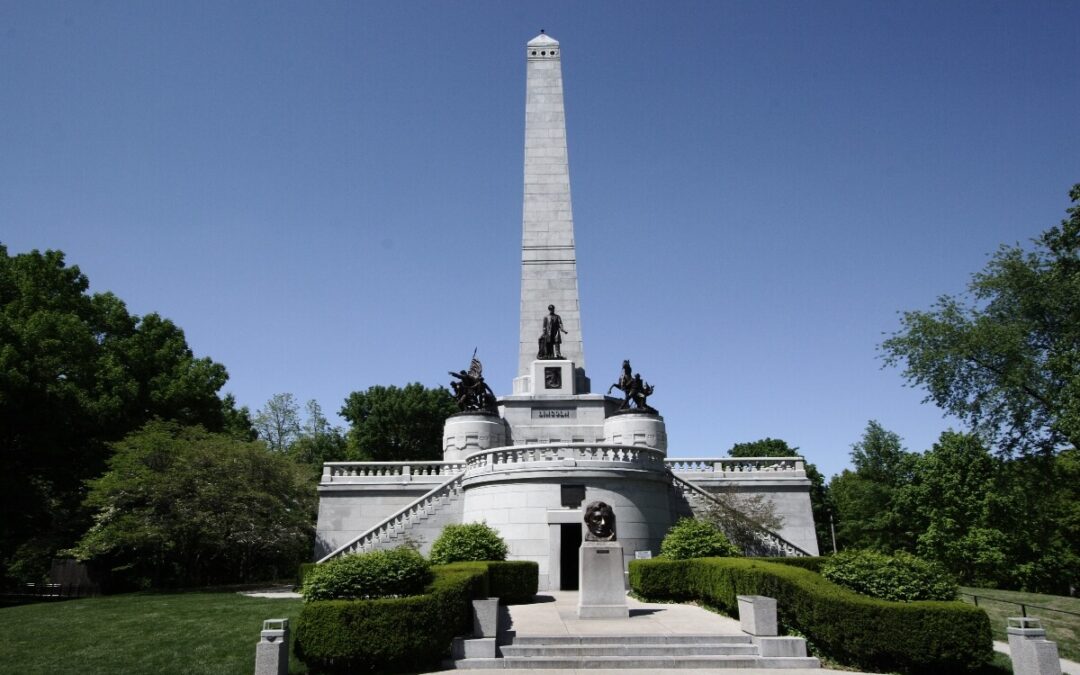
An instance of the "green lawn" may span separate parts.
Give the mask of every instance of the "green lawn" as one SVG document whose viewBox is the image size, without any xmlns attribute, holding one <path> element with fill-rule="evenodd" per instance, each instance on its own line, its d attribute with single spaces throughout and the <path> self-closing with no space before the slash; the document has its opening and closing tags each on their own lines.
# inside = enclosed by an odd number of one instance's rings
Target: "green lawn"
<svg viewBox="0 0 1080 675">
<path fill-rule="evenodd" d="M 253 599 L 231 592 L 211 593 L 196 592 L 173 594 L 143 593 L 0 608 L 0 670 L 25 674 L 39 673 L 210 674 L 251 674 L 254 669 L 254 655 L 263 619 L 289 617 L 293 626 L 301 608 L 301 599 Z M 290 664 L 290 673 L 306 673 L 303 664 L 293 658 Z"/>
<path fill-rule="evenodd" d="M 1027 615 L 1040 618 L 1050 640 L 1057 642 L 1059 654 L 1064 658 L 1080 662 L 1080 598 L 988 589 L 961 587 L 961 600 L 972 603 L 971 594 L 979 595 L 978 606 L 989 613 L 995 640 L 1007 641 L 1005 630 L 1007 617 L 1021 616 L 1020 602 L 1027 605 Z M 1059 609 L 1075 613 L 1071 615 L 1039 608 Z"/>
</svg>

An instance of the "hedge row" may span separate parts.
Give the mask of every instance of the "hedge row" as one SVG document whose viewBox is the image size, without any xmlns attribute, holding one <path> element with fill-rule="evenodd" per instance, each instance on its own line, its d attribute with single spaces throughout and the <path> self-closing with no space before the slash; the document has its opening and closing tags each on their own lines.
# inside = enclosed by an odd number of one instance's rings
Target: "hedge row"
<svg viewBox="0 0 1080 675">
<path fill-rule="evenodd" d="M 434 578 L 422 595 L 388 599 L 362 600 L 331 600 L 306 602 L 296 623 L 296 654 L 313 673 L 345 673 L 361 671 L 424 671 L 448 656 L 453 637 L 468 634 L 472 628 L 472 598 L 499 597 L 509 602 L 530 601 L 538 588 L 538 564 L 525 561 L 501 561 L 497 562 L 465 562 L 433 567 Z"/>
<path fill-rule="evenodd" d="M 706 558 L 681 561 L 641 560 L 630 562 L 630 585 L 635 592 L 649 599 L 702 600 L 737 617 L 737 595 L 763 595 L 777 599 L 778 618 L 784 626 L 796 629 L 825 654 L 839 662 L 864 669 L 918 673 L 958 672 L 980 668 L 993 656 L 989 619 L 984 611 L 961 602 L 891 602 L 865 597 L 829 582 L 816 573 L 794 566 L 748 559 Z"/>
<path fill-rule="evenodd" d="M 780 564 L 802 568 L 820 574 L 824 563 L 829 559 L 827 557 L 819 556 L 805 556 L 803 557 L 787 557 L 779 558 L 775 557 L 767 558 L 751 558 L 751 559 L 769 563 Z"/>
<path fill-rule="evenodd" d="M 531 602 L 538 591 L 538 563 L 531 561 L 496 561 L 484 563 L 488 566 L 489 588 L 489 596 L 500 598 L 500 604 L 522 604 Z"/>
</svg>

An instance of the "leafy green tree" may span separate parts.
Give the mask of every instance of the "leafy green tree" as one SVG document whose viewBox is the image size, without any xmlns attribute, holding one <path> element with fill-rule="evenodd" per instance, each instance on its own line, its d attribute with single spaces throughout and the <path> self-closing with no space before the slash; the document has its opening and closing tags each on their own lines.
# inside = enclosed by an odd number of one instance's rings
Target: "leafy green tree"
<svg viewBox="0 0 1080 675">
<path fill-rule="evenodd" d="M 827 546 L 831 547 L 831 536 L 829 528 L 829 514 L 832 509 L 828 494 L 825 478 L 813 463 L 807 462 L 805 466 L 807 477 L 811 482 L 810 497 L 817 541 L 820 551 L 830 550 Z M 791 457 L 800 456 L 799 448 L 789 446 L 787 442 L 781 439 L 766 438 L 751 442 L 737 443 L 727 452 L 732 457 Z"/>
<path fill-rule="evenodd" d="M 273 395 L 261 409 L 257 411 L 253 419 L 253 425 L 260 438 L 265 441 L 268 447 L 275 452 L 286 452 L 289 448 L 301 435 L 301 426 L 299 414 L 299 406 L 291 393 L 279 393 Z"/>
<path fill-rule="evenodd" d="M 350 458 L 367 461 L 437 460 L 442 459 L 442 437 L 444 421 L 458 410 L 450 393 L 443 387 L 429 389 L 418 383 L 411 383 L 403 387 L 375 385 L 364 392 L 353 392 L 348 396 L 340 413 L 351 425 L 347 435 Z"/>
<path fill-rule="evenodd" d="M 290 573 L 310 554 L 313 538 L 315 488 L 308 475 L 288 459 L 267 450 L 262 443 L 241 441 L 231 436 L 168 422 L 153 421 L 116 444 L 105 475 L 90 482 L 86 504 L 95 512 L 93 525 L 70 552 L 81 560 L 93 562 L 110 570 L 118 579 L 139 587 L 198 585 L 276 578 Z"/>
<path fill-rule="evenodd" d="M 217 395 L 228 377 L 224 367 L 207 358 L 195 358 L 180 327 L 154 313 L 141 317 L 129 314 L 122 300 L 109 293 L 89 294 L 89 281 L 76 266 L 67 266 L 62 252 L 50 251 L 12 255 L 0 244 L 0 463 L 4 468 L 0 480 L 0 574 L 15 571 L 28 580 L 41 572 L 55 549 L 70 545 L 86 525 L 79 508 L 84 495 L 83 480 L 100 474 L 110 453 L 108 444 L 156 417 L 221 430 L 231 410 Z"/>
<path fill-rule="evenodd" d="M 914 550 L 915 527 L 910 511 L 901 507 L 897 499 L 900 490 L 911 482 L 918 455 L 905 450 L 898 435 L 883 428 L 878 422 L 870 420 L 859 442 L 853 444 L 851 455 L 855 471 L 845 470 L 829 482 L 828 494 L 836 516 L 837 539 L 840 547 L 867 549 L 888 553 L 898 550 Z"/>
<path fill-rule="evenodd" d="M 347 458 L 347 445 L 345 437 L 340 428 L 333 427 L 322 413 L 321 407 L 314 398 L 306 403 L 307 418 L 303 424 L 300 437 L 289 447 L 288 454 L 296 461 L 316 467 L 321 471 L 322 464 L 329 461 L 341 461 Z"/>
<path fill-rule="evenodd" d="M 939 562 L 954 573 L 963 585 L 997 586 L 1008 576 L 1009 538 L 999 527 L 1005 523 L 995 523 L 998 479 L 1001 473 L 1001 465 L 974 435 L 946 431 L 932 448 L 918 460 L 915 482 L 908 488 L 908 495 L 903 499 L 919 512 L 923 525 L 917 540 L 917 550 L 921 556 Z"/>
<path fill-rule="evenodd" d="M 1001 246 L 984 269 L 972 277 L 966 298 L 941 296 L 931 310 L 904 312 L 901 329 L 882 344 L 886 365 L 903 365 L 905 379 L 927 389 L 927 399 L 970 424 L 992 446 L 1005 453 L 1048 452 L 1067 444 L 1080 448 L 1080 183 L 1070 190 L 1070 216 L 1035 239 L 1033 251 L 1016 246 Z"/>
</svg>

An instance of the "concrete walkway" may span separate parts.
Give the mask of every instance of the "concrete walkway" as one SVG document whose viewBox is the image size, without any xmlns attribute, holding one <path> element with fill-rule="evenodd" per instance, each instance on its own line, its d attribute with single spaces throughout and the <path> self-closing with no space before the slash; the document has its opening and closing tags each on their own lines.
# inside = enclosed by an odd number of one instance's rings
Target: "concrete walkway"
<svg viewBox="0 0 1080 675">
<path fill-rule="evenodd" d="M 691 605 L 648 603 L 628 598 L 630 618 L 625 620 L 579 620 L 576 615 L 578 594 L 574 591 L 545 591 L 537 596 L 537 602 L 500 608 L 509 615 L 509 630 L 515 631 L 518 636 L 541 635 L 593 636 L 600 635 L 670 635 L 691 634 L 742 635 L 738 621 Z M 632 671 L 611 669 L 579 670 L 532 670 L 504 669 L 499 674 L 516 673 L 536 673 L 596 675 L 626 675 Z M 680 675 L 715 674 L 716 669 L 651 669 L 649 673 L 667 673 Z M 750 675 L 791 675 L 797 671 L 786 669 L 738 669 L 739 673 Z M 852 675 L 854 671 L 840 671 L 818 669 L 805 672 L 844 675 Z M 443 673 L 457 673 L 463 671 L 439 671 Z"/>
</svg>

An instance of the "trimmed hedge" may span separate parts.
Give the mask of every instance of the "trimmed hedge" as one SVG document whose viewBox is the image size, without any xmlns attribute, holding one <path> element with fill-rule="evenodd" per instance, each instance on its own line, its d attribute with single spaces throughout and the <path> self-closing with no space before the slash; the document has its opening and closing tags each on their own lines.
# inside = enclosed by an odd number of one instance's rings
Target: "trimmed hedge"
<svg viewBox="0 0 1080 675">
<path fill-rule="evenodd" d="M 803 568 L 819 574 L 824 564 L 829 558 L 824 556 L 805 557 L 756 557 L 750 559 L 771 563 L 780 564 Z"/>
<path fill-rule="evenodd" d="M 490 562 L 462 562 L 433 567 L 434 579 L 421 595 L 398 598 L 367 600 L 332 600 L 305 602 L 296 626 L 296 654 L 313 673 L 344 673 L 362 671 L 426 671 L 447 657 L 453 637 L 470 633 L 472 629 L 472 598 L 499 597 L 504 604 L 528 603 L 536 593 L 538 582 L 538 564 L 530 561 L 494 561 Z"/>
<path fill-rule="evenodd" d="M 461 563 L 434 568 L 435 577 L 423 595 L 375 600 L 331 600 L 306 602 L 296 624 L 296 655 L 314 673 L 344 673 L 373 670 L 390 671 L 421 671 L 436 664 L 448 653 L 453 637 L 468 633 L 472 627 L 471 599 L 487 596 L 487 569 L 485 563 Z"/>
<path fill-rule="evenodd" d="M 421 594 L 428 583 L 432 580 L 431 563 L 415 550 L 406 546 L 387 550 L 376 550 L 364 553 L 345 555 L 331 560 L 308 571 L 300 591 L 305 600 L 358 599 L 372 599 L 390 597 L 401 597 Z"/>
<path fill-rule="evenodd" d="M 848 665 L 872 670 L 917 673 L 959 672 L 979 668 L 990 660 L 993 653 L 989 619 L 984 611 L 960 602 L 923 601 L 906 603 L 885 601 L 866 597 L 832 583 L 811 571 L 794 566 L 748 559 L 708 558 L 679 561 L 640 560 L 630 561 L 630 585 L 635 592 L 650 599 L 703 600 L 737 617 L 737 595 L 761 595 L 776 598 L 779 622 L 798 631 L 831 658 Z"/>
<path fill-rule="evenodd" d="M 874 551 L 847 550 L 840 552 L 828 559 L 821 569 L 822 576 L 834 583 L 864 595 L 881 599 L 906 602 L 920 600 L 939 600 L 944 601 L 957 599 L 958 586 L 954 577 L 939 564 L 925 560 L 904 551 L 898 551 L 891 555 L 884 554 Z"/>
<path fill-rule="evenodd" d="M 531 561 L 493 561 L 487 563 L 491 597 L 498 597 L 501 604 L 522 604 L 531 602 L 538 591 L 538 563 Z"/>
</svg>

